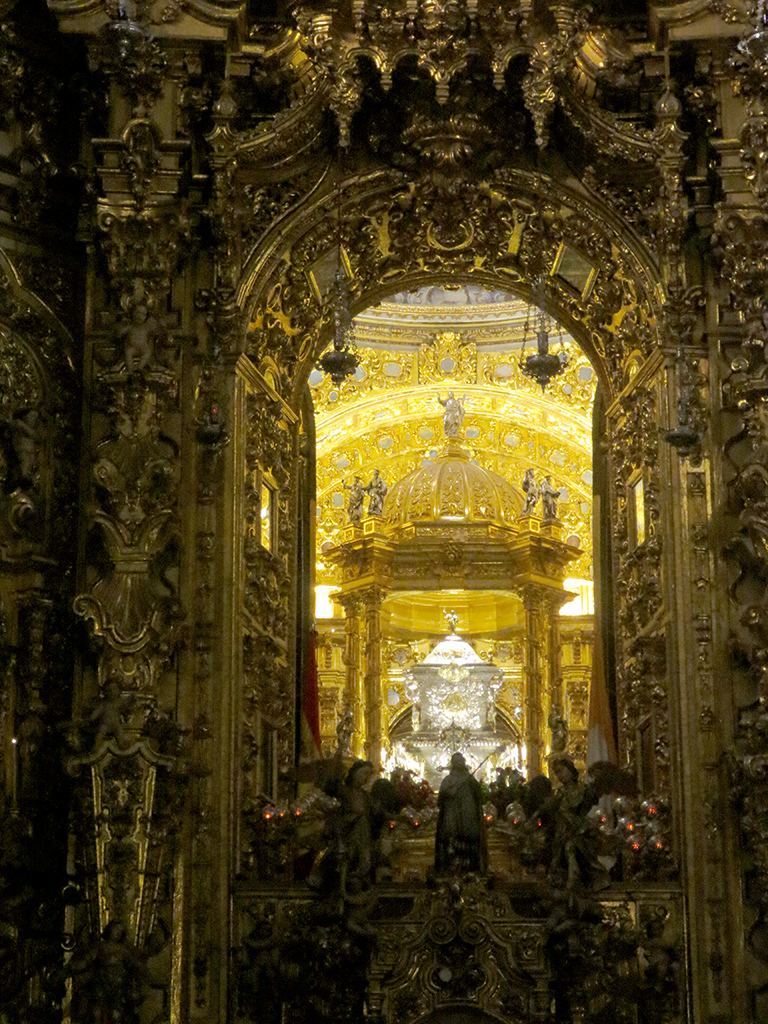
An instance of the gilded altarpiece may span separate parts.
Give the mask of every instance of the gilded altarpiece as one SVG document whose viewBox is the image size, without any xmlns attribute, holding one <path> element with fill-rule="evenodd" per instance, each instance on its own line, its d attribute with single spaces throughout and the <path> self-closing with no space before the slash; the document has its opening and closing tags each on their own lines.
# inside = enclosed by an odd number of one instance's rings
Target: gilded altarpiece
<svg viewBox="0 0 768 1024">
<path fill-rule="evenodd" d="M 643 6 L 625 34 L 599 10 L 563 3 L 542 14 L 528 5 L 443 2 L 262 5 L 231 0 L 57 0 L 27 6 L 3 0 L 0 344 L 2 644 L 0 726 L 8 856 L 2 863 L 3 963 L 9 1003 L 20 1020 L 93 1020 L 117 1003 L 125 1020 L 340 1019 L 425 1020 L 441 1005 L 514 1020 L 597 1020 L 608 1005 L 621 1021 L 749 1021 L 765 1016 L 768 970 L 765 794 L 766 610 L 766 115 L 768 44 L 762 9 L 722 2 Z M 562 324 L 593 365 L 607 426 L 596 447 L 610 483 L 600 517 L 610 540 L 602 571 L 615 600 L 597 619 L 613 638 L 619 754 L 668 825 L 653 871 L 639 864 L 599 897 L 594 919 L 561 919 L 570 941 L 558 943 L 557 899 L 543 925 L 535 879 L 523 878 L 529 902 L 470 885 L 389 895 L 357 932 L 371 926 L 384 940 L 368 960 L 337 918 L 318 929 L 318 903 L 292 884 L 296 847 L 264 843 L 263 801 L 284 804 L 295 792 L 300 633 L 299 487 L 307 377 L 332 334 L 327 292 L 340 238 L 355 314 L 395 291 L 474 281 L 533 302 Z M 364 712 L 367 662 L 396 654 L 360 641 L 378 631 L 373 607 L 351 608 L 345 658 L 359 666 L 353 692 L 359 737 L 378 731 L 376 694 Z M 24 865 L 44 826 L 53 822 L 56 891 Z M 513 668 L 541 676 L 541 609 L 528 600 L 528 653 Z M 587 640 L 563 628 L 563 682 L 581 672 Z M 101 956 L 141 983 L 100 992 L 92 971 Z M 325 638 L 336 671 L 342 672 L 339 638 Z M 48 67 L 74 100 L 56 101 Z M 41 46 L 20 57 L 19 34 Z M 312 998 L 295 999 L 300 980 Z"/>
</svg>

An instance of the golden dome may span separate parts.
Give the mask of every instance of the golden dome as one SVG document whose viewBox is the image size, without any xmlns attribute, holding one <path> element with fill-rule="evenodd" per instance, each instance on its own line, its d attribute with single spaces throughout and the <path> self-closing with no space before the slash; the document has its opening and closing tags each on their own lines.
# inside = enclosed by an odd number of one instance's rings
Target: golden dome
<svg viewBox="0 0 768 1024">
<path fill-rule="evenodd" d="M 501 526 L 510 526 L 521 511 L 524 503 L 523 498 L 504 478 L 470 461 L 468 452 L 462 448 L 458 438 L 446 438 L 445 445 L 436 459 L 425 463 L 395 484 L 390 490 L 385 509 L 385 519 L 393 527 L 417 522 L 492 523 Z"/>
</svg>

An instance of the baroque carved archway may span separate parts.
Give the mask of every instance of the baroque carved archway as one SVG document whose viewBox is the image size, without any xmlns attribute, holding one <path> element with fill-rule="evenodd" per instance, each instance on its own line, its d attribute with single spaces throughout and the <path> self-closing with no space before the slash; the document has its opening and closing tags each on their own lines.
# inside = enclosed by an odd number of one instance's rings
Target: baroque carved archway
<svg viewBox="0 0 768 1024">
<path fill-rule="evenodd" d="M 692 296 L 673 282 L 667 295 L 657 264 L 630 225 L 594 196 L 531 172 L 505 171 L 486 183 L 463 182 L 449 191 L 425 180 L 411 181 L 390 172 L 352 176 L 335 188 L 332 174 L 287 212 L 278 229 L 262 239 L 247 260 L 238 291 L 249 324 L 245 341 L 247 357 L 287 415 L 299 406 L 309 373 L 329 338 L 328 310 L 322 303 L 335 268 L 338 222 L 357 313 L 393 291 L 417 287 L 427 281 L 478 283 L 511 291 L 545 308 L 577 340 L 592 361 L 601 384 L 614 470 L 601 472 L 601 515 L 613 521 L 612 551 L 602 550 L 602 571 L 606 577 L 615 569 L 618 686 L 628 693 L 619 697 L 621 747 L 625 757 L 634 758 L 639 723 L 649 717 L 649 701 L 638 699 L 631 683 L 636 659 L 635 638 L 645 633 L 662 605 L 658 532 L 660 492 L 671 485 L 660 477 L 677 466 L 660 460 L 658 434 L 670 429 L 668 390 L 676 385 L 668 357 L 670 334 Z M 668 789 L 669 722 L 665 687 L 656 687 L 652 741 L 658 753 L 647 787 Z M 665 673 L 664 657 L 656 652 L 656 677 Z M 287 515 L 291 502 L 290 487 L 284 495 Z M 663 650 L 665 638 L 656 636 L 655 645 Z M 268 453 L 263 468 L 270 473 Z"/>
<path fill-rule="evenodd" d="M 342 243 L 349 265 L 355 312 L 365 308 L 391 292 L 433 281 L 474 281 L 492 287 L 501 287 L 535 301 L 567 329 L 590 356 L 610 402 L 626 386 L 630 364 L 636 368 L 660 344 L 664 294 L 660 273 L 647 249 L 631 227 L 597 199 L 534 173 L 508 171 L 485 183 L 465 182 L 448 192 L 426 181 L 415 182 L 389 172 L 349 178 L 339 185 Z M 338 227 L 337 196 L 331 175 L 321 197 L 307 196 L 247 260 L 238 291 L 250 320 L 246 350 L 256 365 L 274 362 L 279 374 L 281 394 L 294 405 L 315 360 L 328 341 L 327 311 L 323 310 L 323 277 L 333 265 Z"/>
</svg>

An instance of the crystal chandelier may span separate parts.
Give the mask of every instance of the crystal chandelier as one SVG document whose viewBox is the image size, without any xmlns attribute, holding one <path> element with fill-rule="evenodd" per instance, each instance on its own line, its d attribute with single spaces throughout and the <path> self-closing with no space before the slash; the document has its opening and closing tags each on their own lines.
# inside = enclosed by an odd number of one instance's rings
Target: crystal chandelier
<svg viewBox="0 0 768 1024">
<path fill-rule="evenodd" d="M 544 311 L 537 310 L 536 336 L 537 340 L 537 352 L 526 357 L 525 352 L 528 335 L 531 311 L 530 306 L 524 328 L 522 349 L 519 365 L 521 372 L 526 376 L 536 381 L 541 387 L 543 391 L 553 378 L 563 373 L 568 364 L 568 356 L 563 346 L 562 332 L 560 336 L 560 350 L 556 352 L 550 351 L 549 342 L 549 322 Z"/>
<path fill-rule="evenodd" d="M 353 332 L 349 282 L 344 272 L 342 256 L 341 187 L 340 176 L 337 194 L 337 246 L 336 269 L 334 280 L 325 300 L 325 307 L 333 326 L 332 344 L 321 356 L 317 365 L 320 370 L 328 375 L 334 384 L 339 385 L 348 377 L 354 374 L 359 364 L 359 359 L 355 345 Z"/>
</svg>

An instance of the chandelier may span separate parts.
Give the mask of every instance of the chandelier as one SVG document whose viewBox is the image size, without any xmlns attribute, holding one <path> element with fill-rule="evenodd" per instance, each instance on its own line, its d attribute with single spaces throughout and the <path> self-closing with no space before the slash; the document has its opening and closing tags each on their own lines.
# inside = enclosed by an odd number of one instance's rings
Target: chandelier
<svg viewBox="0 0 768 1024">
<path fill-rule="evenodd" d="M 333 338 L 331 347 L 326 350 L 318 361 L 318 368 L 330 376 L 333 383 L 339 385 L 349 376 L 354 374 L 359 364 L 359 359 L 354 341 L 350 303 L 349 285 L 340 263 L 326 301 L 333 324 Z"/>
<path fill-rule="evenodd" d="M 339 175 L 337 194 L 337 239 L 336 270 L 333 283 L 328 292 L 325 302 L 325 309 L 333 327 L 332 345 L 321 356 L 317 365 L 320 370 L 328 375 L 334 384 L 339 385 L 348 377 L 354 374 L 359 365 L 359 359 L 354 340 L 351 307 L 351 297 L 349 283 L 343 267 L 341 205 L 341 183 Z"/>
<path fill-rule="evenodd" d="M 536 381 L 541 387 L 543 392 L 552 379 L 563 373 L 568 364 L 568 356 L 564 348 L 562 334 L 560 334 L 560 349 L 557 353 L 550 350 L 549 327 L 549 320 L 543 311 L 537 309 L 537 323 L 536 327 L 537 349 L 536 353 L 526 356 L 525 352 L 527 342 L 531 311 L 529 306 L 524 328 L 522 349 L 519 364 L 521 372 L 526 376 Z"/>
</svg>

